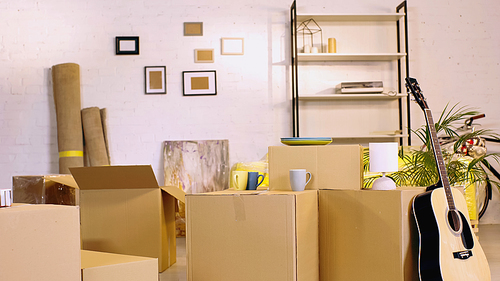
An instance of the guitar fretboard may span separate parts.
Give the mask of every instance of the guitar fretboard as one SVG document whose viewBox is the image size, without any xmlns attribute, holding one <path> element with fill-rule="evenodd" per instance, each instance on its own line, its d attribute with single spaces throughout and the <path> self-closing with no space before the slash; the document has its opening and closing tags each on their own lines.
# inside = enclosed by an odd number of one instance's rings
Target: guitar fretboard
<svg viewBox="0 0 500 281">
<path fill-rule="evenodd" d="M 455 206 L 454 201 L 449 182 L 445 164 L 443 158 L 441 150 L 434 123 L 430 109 L 425 109 L 424 111 L 428 128 L 430 132 L 431 139 L 431 143 L 435 158 L 438 168 L 439 177 L 445 191 L 448 204 L 449 210 L 455 210 Z"/>
</svg>

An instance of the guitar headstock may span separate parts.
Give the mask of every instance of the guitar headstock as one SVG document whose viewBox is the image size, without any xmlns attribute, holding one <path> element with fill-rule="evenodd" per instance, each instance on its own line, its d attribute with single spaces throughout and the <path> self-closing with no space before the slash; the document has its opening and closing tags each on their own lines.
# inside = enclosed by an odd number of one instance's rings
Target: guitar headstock
<svg viewBox="0 0 500 281">
<path fill-rule="evenodd" d="M 414 98 L 417 103 L 418 103 L 422 110 L 429 109 L 429 108 L 420 88 L 419 84 L 415 78 L 407 77 L 406 79 L 405 77 L 407 91 L 410 91 Z"/>
</svg>

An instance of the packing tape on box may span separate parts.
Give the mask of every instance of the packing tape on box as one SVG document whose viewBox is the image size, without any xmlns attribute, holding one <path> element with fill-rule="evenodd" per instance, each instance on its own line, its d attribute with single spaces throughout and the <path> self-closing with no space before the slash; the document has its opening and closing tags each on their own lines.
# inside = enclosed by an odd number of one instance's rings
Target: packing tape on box
<svg viewBox="0 0 500 281">
<path fill-rule="evenodd" d="M 73 150 L 69 150 L 71 151 L 63 151 L 59 152 L 59 157 L 82 157 L 84 156 L 83 151 Z"/>
<path fill-rule="evenodd" d="M 243 200 L 243 199 L 239 194 L 235 194 L 233 197 L 234 210 L 235 216 L 235 221 L 245 221 L 246 219 L 245 206 Z"/>
<path fill-rule="evenodd" d="M 0 207 L 10 207 L 12 204 L 12 190 L 10 189 L 0 189 Z"/>
</svg>

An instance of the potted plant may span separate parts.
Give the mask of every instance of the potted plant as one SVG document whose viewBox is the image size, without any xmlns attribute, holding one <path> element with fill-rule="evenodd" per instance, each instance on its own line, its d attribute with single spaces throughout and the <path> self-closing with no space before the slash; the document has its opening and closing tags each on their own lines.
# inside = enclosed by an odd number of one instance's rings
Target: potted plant
<svg viewBox="0 0 500 281">
<path fill-rule="evenodd" d="M 500 153 L 487 153 L 484 146 L 484 151 L 478 146 L 479 150 L 474 153 L 467 151 L 471 141 L 481 141 L 485 137 L 492 139 L 500 140 L 500 136 L 487 129 L 473 130 L 461 134 L 465 121 L 481 113 L 472 108 L 456 104 L 452 107 L 446 106 L 435 124 L 436 131 L 442 143 L 441 149 L 451 187 L 462 185 L 468 188 L 473 185 L 480 186 L 494 185 L 500 189 L 499 180 L 492 180 L 482 165 L 489 165 L 489 161 L 493 160 L 500 164 Z M 430 132 L 425 124 L 419 128 L 412 131 L 420 140 L 424 144 L 420 147 L 400 147 L 399 156 L 400 170 L 386 175 L 394 180 L 397 186 L 414 186 L 425 187 L 430 186 L 438 182 L 439 176 L 430 140 Z M 364 158 L 364 169 L 365 173 L 364 188 L 370 188 L 372 184 L 380 175 L 369 174 L 369 156 L 368 149 L 365 149 Z"/>
</svg>

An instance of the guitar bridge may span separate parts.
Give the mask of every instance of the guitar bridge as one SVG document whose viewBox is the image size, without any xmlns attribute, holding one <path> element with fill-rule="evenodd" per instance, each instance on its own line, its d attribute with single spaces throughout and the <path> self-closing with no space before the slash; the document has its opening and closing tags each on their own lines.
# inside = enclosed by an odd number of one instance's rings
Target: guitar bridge
<svg viewBox="0 0 500 281">
<path fill-rule="evenodd" d="M 469 258 L 473 255 L 471 250 L 465 250 L 467 251 L 454 252 L 453 255 L 455 259 L 460 259 L 464 260 Z"/>
</svg>

